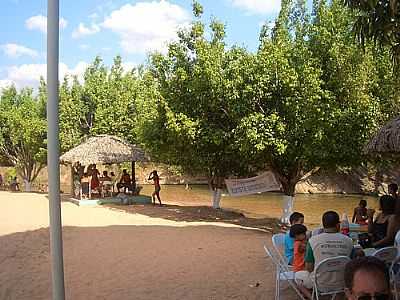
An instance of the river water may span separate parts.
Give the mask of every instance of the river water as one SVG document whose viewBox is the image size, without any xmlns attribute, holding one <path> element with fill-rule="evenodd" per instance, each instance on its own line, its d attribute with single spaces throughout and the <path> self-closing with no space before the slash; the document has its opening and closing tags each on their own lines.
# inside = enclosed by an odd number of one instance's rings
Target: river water
<svg viewBox="0 0 400 300">
<path fill-rule="evenodd" d="M 321 223 L 321 217 L 323 213 L 328 210 L 334 210 L 338 212 L 340 216 L 345 212 L 351 219 L 354 207 L 358 206 L 359 201 L 363 199 L 367 200 L 368 208 L 378 209 L 378 202 L 376 197 L 357 195 L 327 194 L 299 194 L 295 196 L 294 206 L 294 210 L 301 212 L 305 215 L 305 222 L 307 225 L 316 226 Z M 281 216 L 283 199 L 282 194 L 276 193 L 264 193 L 240 197 L 231 197 L 224 193 L 220 203 L 222 208 L 238 210 L 249 217 L 261 218 L 266 217 L 274 217 L 278 218 Z M 212 201 L 212 195 L 207 186 L 201 185 L 194 185 L 187 189 L 181 185 L 162 185 L 162 189 L 160 193 L 162 201 L 167 204 L 189 205 L 205 205 L 210 206 Z M 141 193 L 150 196 L 154 188 L 150 185 L 145 185 Z"/>
</svg>

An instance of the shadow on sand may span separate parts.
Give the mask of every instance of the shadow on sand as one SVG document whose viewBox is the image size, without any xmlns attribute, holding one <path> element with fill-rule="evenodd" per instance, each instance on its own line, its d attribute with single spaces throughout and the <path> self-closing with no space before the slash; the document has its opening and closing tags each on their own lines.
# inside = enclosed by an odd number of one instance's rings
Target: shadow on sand
<svg viewBox="0 0 400 300">
<path fill-rule="evenodd" d="M 259 232 L 214 226 L 177 227 L 163 226 L 128 226 L 88 227 L 63 227 L 66 299 L 120 299 L 255 299 L 272 299 L 274 294 L 274 274 L 272 265 L 265 257 L 262 246 L 268 240 L 264 233 Z M 47 227 L 36 230 L 16 233 L 0 236 L 0 299 L 51 299 L 51 274 L 49 246 L 49 231 Z M 290 296 L 283 299 L 296 299 Z"/>
<path fill-rule="evenodd" d="M 239 212 L 223 209 L 214 209 L 209 206 L 184 206 L 163 204 L 162 206 L 156 205 L 117 205 L 104 205 L 107 207 L 124 211 L 128 213 L 140 214 L 152 217 L 160 218 L 174 221 L 197 222 L 223 222 L 247 227 L 256 228 L 272 233 L 281 232 L 286 229 L 276 218 L 250 218 Z"/>
</svg>

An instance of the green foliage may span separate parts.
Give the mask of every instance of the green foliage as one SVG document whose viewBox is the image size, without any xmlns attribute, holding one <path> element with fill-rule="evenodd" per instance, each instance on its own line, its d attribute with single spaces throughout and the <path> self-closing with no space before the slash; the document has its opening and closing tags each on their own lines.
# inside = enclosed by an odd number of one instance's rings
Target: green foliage
<svg viewBox="0 0 400 300">
<path fill-rule="evenodd" d="M 391 51 L 392 57 L 397 67 L 399 67 L 400 63 L 400 1 L 396 0 L 342 0 L 345 4 L 356 12 L 357 16 L 353 26 L 353 29 L 360 43 L 365 46 L 366 42 L 372 40 L 377 46 L 388 46 Z"/>
<path fill-rule="evenodd" d="M 362 148 L 376 126 L 378 120 L 382 119 L 382 108 L 393 103 L 389 96 L 394 94 L 395 87 L 390 76 L 385 80 L 387 91 L 380 91 L 376 88 L 382 81 L 378 74 L 388 70 L 379 64 L 383 59 L 384 53 L 379 62 L 371 51 L 361 52 L 354 43 L 350 29 L 353 16 L 337 1 L 332 1 L 329 5 L 323 1 L 315 1 L 313 17 L 309 16 L 305 8 L 304 1 L 282 1 L 282 9 L 270 36 L 264 32 L 257 55 L 251 84 L 254 94 L 247 106 L 252 108 L 250 114 L 242 120 L 237 141 L 244 156 L 253 156 L 258 161 L 269 165 L 277 174 L 286 194 L 293 195 L 297 182 L 320 167 L 333 168 L 360 164 L 363 160 Z"/>
<path fill-rule="evenodd" d="M 238 153 L 234 137 L 234 130 L 242 112 L 241 108 L 246 109 L 241 103 L 242 96 L 246 96 L 247 90 L 245 85 L 246 75 L 251 68 L 247 68 L 252 62 L 252 56 L 243 49 L 239 48 L 226 49 L 224 41 L 225 29 L 223 25 L 214 19 L 210 25 L 211 37 L 207 40 L 204 30 L 204 24 L 197 20 L 192 24 L 191 28 L 179 32 L 179 41 L 171 44 L 167 55 L 157 54 L 150 56 L 149 73 L 145 76 L 152 83 L 151 88 L 154 92 L 142 103 L 140 123 L 138 137 L 148 148 L 155 157 L 164 162 L 181 166 L 185 172 L 207 174 L 222 177 L 232 174 L 242 174 L 248 172 L 249 162 Z"/>
<path fill-rule="evenodd" d="M 3 157 L 16 168 L 21 177 L 31 182 L 36 178 L 40 170 L 45 166 L 46 160 L 46 146 L 45 142 L 46 136 L 46 120 L 43 114 L 43 104 L 38 97 L 34 97 L 31 89 L 24 89 L 19 92 L 13 87 L 4 89 L 0 99 L 0 124 L 2 124 L 0 131 L 0 152 Z"/>
<path fill-rule="evenodd" d="M 124 73 L 121 57 L 117 56 L 110 71 L 104 66 L 101 59 L 98 56 L 85 72 L 83 84 L 80 84 L 76 77 L 72 79 L 72 84 L 70 84 L 70 79 L 66 77 L 60 88 L 60 136 L 62 151 L 66 151 L 80 143 L 83 137 L 91 135 L 107 134 L 119 136 L 131 142 L 135 142 L 135 128 L 137 112 L 136 105 L 140 86 L 135 69 Z"/>
</svg>

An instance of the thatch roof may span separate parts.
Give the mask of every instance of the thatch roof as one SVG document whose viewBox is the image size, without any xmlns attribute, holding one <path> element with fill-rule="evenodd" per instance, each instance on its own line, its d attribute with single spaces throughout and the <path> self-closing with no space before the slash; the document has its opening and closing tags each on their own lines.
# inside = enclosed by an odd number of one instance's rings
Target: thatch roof
<svg viewBox="0 0 400 300">
<path fill-rule="evenodd" d="M 72 164 L 79 161 L 82 165 L 97 164 L 95 163 L 106 164 L 111 164 L 132 161 L 146 161 L 148 160 L 143 150 L 139 147 L 128 143 L 122 139 L 114 136 L 106 135 L 98 135 L 87 139 L 86 141 L 67 152 L 60 157 L 60 162 Z"/>
<path fill-rule="evenodd" d="M 385 126 L 383 126 L 364 148 L 364 151 L 369 154 L 373 154 L 373 153 L 377 154 L 381 153 L 382 154 L 389 154 L 400 153 L 400 117 L 396 117 L 396 118 L 387 123 Z"/>
</svg>

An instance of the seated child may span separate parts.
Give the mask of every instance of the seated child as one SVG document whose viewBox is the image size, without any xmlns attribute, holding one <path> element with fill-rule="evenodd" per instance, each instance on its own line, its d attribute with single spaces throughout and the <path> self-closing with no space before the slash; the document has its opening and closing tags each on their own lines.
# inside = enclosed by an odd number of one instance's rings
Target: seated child
<svg viewBox="0 0 400 300">
<path fill-rule="evenodd" d="M 368 216 L 367 215 L 367 207 L 366 209 L 367 204 L 366 200 L 362 199 L 364 200 L 360 200 L 359 205 L 358 207 L 354 208 L 354 211 L 352 219 L 352 223 L 355 223 L 361 225 L 366 225 L 367 223 Z"/>
<path fill-rule="evenodd" d="M 292 265 L 293 265 L 293 271 L 296 272 L 301 271 L 305 269 L 305 263 L 304 259 L 305 255 L 307 239 L 306 240 L 307 227 L 301 224 L 294 224 L 290 229 L 289 233 L 292 238 L 294 238 L 294 253 Z"/>
<path fill-rule="evenodd" d="M 284 251 L 285 257 L 286 257 L 289 264 L 291 265 L 293 260 L 294 246 L 294 240 L 295 239 L 290 236 L 290 231 L 288 231 L 285 236 L 285 247 Z M 303 224 L 304 222 L 304 216 L 302 213 L 298 212 L 294 212 L 290 215 L 289 220 L 291 227 L 295 224 Z"/>
</svg>

